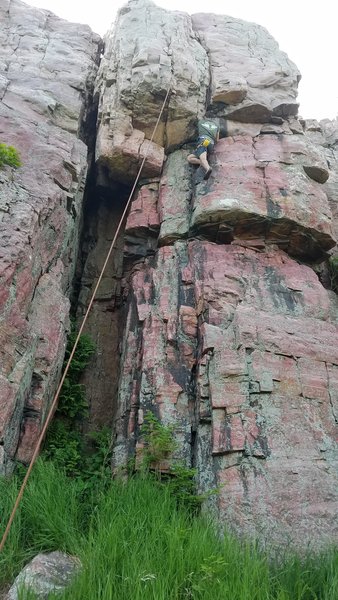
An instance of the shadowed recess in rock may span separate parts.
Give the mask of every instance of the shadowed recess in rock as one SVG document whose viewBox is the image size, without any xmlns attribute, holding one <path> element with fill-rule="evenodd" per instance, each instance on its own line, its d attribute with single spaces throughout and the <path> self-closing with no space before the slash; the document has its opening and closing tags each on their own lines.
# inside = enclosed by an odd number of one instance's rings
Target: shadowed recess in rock
<svg viewBox="0 0 338 600">
<path fill-rule="evenodd" d="M 86 324 L 86 330 L 95 344 L 96 350 L 81 380 L 86 390 L 86 399 L 89 405 L 89 415 L 86 427 L 90 429 L 111 426 L 116 409 L 116 401 L 120 364 L 120 351 L 119 346 L 123 319 L 121 282 L 123 275 L 123 227 L 105 271 Z M 126 204 L 130 191 L 127 186 L 112 182 L 106 187 L 96 185 L 94 176 L 86 201 L 80 260 L 78 267 L 78 278 L 77 319 L 81 321 L 86 310 L 91 296 Z"/>
</svg>

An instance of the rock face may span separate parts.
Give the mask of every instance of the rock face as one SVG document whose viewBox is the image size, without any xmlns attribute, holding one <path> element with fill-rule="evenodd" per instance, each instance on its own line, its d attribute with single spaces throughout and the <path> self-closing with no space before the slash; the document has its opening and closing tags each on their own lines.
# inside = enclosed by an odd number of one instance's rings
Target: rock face
<svg viewBox="0 0 338 600">
<path fill-rule="evenodd" d="M 337 299 L 323 288 L 312 269 L 298 264 L 277 248 L 261 251 L 236 245 L 220 245 L 198 240 L 189 242 L 182 241 L 160 249 L 155 259 L 132 277 L 133 292 L 124 351 L 120 406 L 124 406 L 125 412 L 119 424 L 115 459 L 118 465 L 128 458 L 134 441 L 138 447 L 139 428 L 146 410 L 155 410 L 165 424 L 175 424 L 175 434 L 180 443 L 178 457 L 190 466 L 193 454 L 201 491 L 221 486 L 217 501 L 221 522 L 260 539 L 309 544 L 318 539 L 328 542 L 337 533 L 333 525 L 336 506 L 337 466 L 334 442 L 338 412 L 336 388 L 337 366 Z"/>
<path fill-rule="evenodd" d="M 336 390 L 338 317 L 336 295 L 323 287 L 314 269 L 337 242 L 332 212 L 336 211 L 336 129 L 331 122 L 316 123 L 297 119 L 296 89 L 300 74 L 263 28 L 217 15 L 195 15 L 191 18 L 176 12 L 176 23 L 188 23 L 180 47 L 188 48 L 192 32 L 208 57 L 210 76 L 204 98 L 196 94 L 194 118 L 203 113 L 227 123 L 228 135 L 219 141 L 212 156 L 213 174 L 206 183 L 200 170 L 189 166 L 186 159 L 191 147 L 176 148 L 169 134 L 156 140 L 169 153 L 160 178 L 142 181 L 133 201 L 125 229 L 125 253 L 127 312 L 126 325 L 121 348 L 121 367 L 115 435 L 114 468 L 120 470 L 134 454 L 141 455 L 144 442 L 140 430 L 146 412 L 150 410 L 165 424 L 174 426 L 178 447 L 171 459 L 198 468 L 198 487 L 202 493 L 216 487 L 221 491 L 208 503 L 222 525 L 266 544 L 277 543 L 299 547 L 324 546 L 338 538 L 334 517 L 337 504 L 337 433 L 338 411 Z M 115 94 L 109 123 L 104 117 L 108 90 L 102 86 L 97 162 L 102 161 L 102 139 L 108 139 L 119 109 L 149 138 L 149 128 L 161 106 L 165 85 L 158 100 L 155 92 L 163 78 L 158 46 L 159 33 L 153 45 L 149 37 L 139 66 L 136 51 L 145 42 L 142 32 L 150 11 L 156 24 L 158 10 L 142 0 L 129 3 L 119 16 L 114 35 L 108 43 L 107 61 L 112 59 L 111 47 L 125 48 L 128 79 L 118 60 L 109 90 Z M 169 98 L 165 133 L 181 101 L 185 141 L 192 120 L 183 101 L 190 94 L 178 72 L 180 94 Z M 146 86 L 145 103 L 153 99 L 147 123 L 138 118 L 140 102 L 136 81 Z M 128 22 L 132 31 L 133 53 L 125 40 L 118 43 Z M 165 13 L 162 20 L 168 30 L 172 16 Z M 199 64 L 199 77 L 203 77 L 205 59 Z M 133 60 L 138 64 L 135 74 L 129 67 Z M 110 165 L 110 177 L 121 178 Z M 155 62 L 160 79 L 153 79 Z M 116 92 L 124 84 L 122 99 Z M 113 143 L 113 152 L 124 154 Z M 125 100 L 126 88 L 131 96 Z"/>
<path fill-rule="evenodd" d="M 69 585 L 81 566 L 80 561 L 75 557 L 59 552 L 52 552 L 48 554 L 39 554 L 21 571 L 7 595 L 5 600 L 17 600 L 21 597 L 22 589 L 30 590 L 38 599 L 47 599 L 51 593 L 60 593 Z"/>
<path fill-rule="evenodd" d="M 144 442 L 140 429 L 146 412 L 150 410 L 166 425 L 173 425 L 178 445 L 171 459 L 196 468 L 199 491 L 220 490 L 205 505 L 216 514 L 222 527 L 230 527 L 240 535 L 258 539 L 260 543 L 323 547 L 338 539 L 338 529 L 334 516 L 337 504 L 338 340 L 338 304 L 336 295 L 318 277 L 329 251 L 335 252 L 337 225 L 337 122 L 298 119 L 296 97 L 299 72 L 263 27 L 219 15 L 190 15 L 162 10 L 148 0 L 129 0 L 107 36 L 94 94 L 98 102 L 97 138 L 82 253 L 82 288 L 79 295 L 78 314 L 84 313 L 90 291 L 102 265 L 137 170 L 147 153 L 146 162 L 114 258 L 107 270 L 88 325 L 99 349 L 85 378 L 94 427 L 114 421 L 114 471 L 127 467 L 130 458 L 141 456 Z M 0 457 L 3 473 L 15 456 L 26 460 L 60 372 L 69 303 L 67 297 L 75 263 L 86 162 L 86 146 L 77 138 L 82 115 L 87 113 L 99 41 L 85 28 L 66 24 L 44 11 L 29 9 L 16 1 L 2 4 L 4 76 L 1 80 L 1 136 L 21 151 L 24 168 L 0 173 L 3 198 L 0 265 L 1 337 Z M 223 135 L 210 159 L 214 171 L 206 183 L 201 170 L 186 163 L 199 116 L 217 119 Z M 168 88 L 170 92 L 154 139 L 151 135 Z"/>
<path fill-rule="evenodd" d="M 270 120 L 271 116 L 287 117 L 298 113 L 298 106 L 296 102 L 297 88 L 300 78 L 300 74 L 296 66 L 290 61 L 285 53 L 280 51 L 277 43 L 263 27 L 226 16 L 220 18 L 219 15 L 207 15 L 202 13 L 192 16 L 193 28 L 207 51 L 211 69 L 211 79 L 210 100 L 221 112 L 222 116 L 241 121 L 263 123 Z M 227 105 L 217 107 L 218 102 Z"/>
<path fill-rule="evenodd" d="M 100 68 L 97 88 L 100 94 L 96 158 L 99 169 L 107 170 L 113 179 L 129 183 L 133 180 L 144 156 L 149 148 L 149 152 L 143 171 L 143 177 L 160 176 L 164 157 L 164 148 L 184 143 L 193 133 L 193 126 L 197 116 L 202 117 L 205 109 L 205 99 L 209 81 L 207 52 L 200 44 L 192 27 L 191 19 L 187 14 L 167 11 L 158 7 L 150 0 L 132 0 L 120 11 L 116 27 L 107 35 L 105 52 Z M 158 116 L 159 109 L 169 87 L 174 92 L 170 104 L 170 110 L 165 112 L 154 141 L 148 142 Z"/>
<path fill-rule="evenodd" d="M 120 11 L 116 26 L 107 36 L 105 53 L 101 65 L 97 88 L 100 95 L 99 120 L 96 159 L 104 179 L 109 174 L 113 179 L 129 182 L 134 178 L 145 152 L 149 151 L 142 175 L 152 177 L 160 174 L 164 158 L 163 147 L 170 149 L 184 143 L 193 135 L 196 118 L 204 116 L 206 107 L 210 102 L 214 113 L 238 120 L 263 123 L 270 120 L 271 116 L 288 116 L 297 114 L 298 105 L 295 101 L 300 74 L 295 66 L 279 48 L 276 42 L 263 27 L 226 17 L 219 18 L 215 15 L 195 15 L 192 19 L 184 13 L 167 11 L 158 7 L 150 0 L 132 0 Z M 159 108 L 168 89 L 172 92 L 168 109 L 164 114 L 154 141 L 148 142 L 159 112 Z"/>
<path fill-rule="evenodd" d="M 80 135 L 96 70 L 99 40 L 88 28 L 65 22 L 46 11 L 31 8 L 16 0 L 0 0 L 0 73 L 0 141 L 15 146 L 20 153 L 23 165 L 17 172 L 9 168 L 0 171 L 0 447 L 0 473 L 8 472 L 15 457 L 25 462 L 29 460 L 40 426 L 41 417 L 45 412 L 59 378 L 64 352 L 66 331 L 68 327 L 69 295 L 76 262 L 83 195 L 87 166 L 87 148 Z"/>
<path fill-rule="evenodd" d="M 107 266 L 86 324 L 86 331 L 96 345 L 97 350 L 93 355 L 87 368 L 83 374 L 81 383 L 85 386 L 87 399 L 89 404 L 89 422 L 86 426 L 91 429 L 99 429 L 105 427 L 112 427 L 114 417 L 116 413 L 116 403 L 119 373 L 119 353 L 120 333 L 124 319 L 121 314 L 121 289 L 123 254 L 123 229 L 115 246 L 116 248 Z M 82 253 L 83 265 L 80 290 L 77 309 L 78 318 L 82 320 L 105 259 L 112 241 L 112 238 L 125 207 L 127 190 L 119 186 L 114 191 L 111 187 L 107 196 L 104 189 L 95 193 L 89 194 L 90 199 L 87 204 L 84 227 L 85 233 L 82 246 Z"/>
</svg>

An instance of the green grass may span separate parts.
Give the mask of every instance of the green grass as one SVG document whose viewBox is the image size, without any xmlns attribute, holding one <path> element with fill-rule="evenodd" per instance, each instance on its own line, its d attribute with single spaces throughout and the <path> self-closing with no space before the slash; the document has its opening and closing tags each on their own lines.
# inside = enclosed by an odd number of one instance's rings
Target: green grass
<svg viewBox="0 0 338 600">
<path fill-rule="evenodd" d="M 267 558 L 250 545 L 241 545 L 229 535 L 222 542 L 216 535 L 212 526 L 200 517 L 193 517 L 178 505 L 169 490 L 148 478 L 132 478 L 126 483 L 118 482 L 106 483 L 88 489 L 82 481 L 67 478 L 51 464 L 40 461 L 36 466 L 4 551 L 0 556 L 0 587 L 12 579 L 24 563 L 40 551 L 62 550 L 79 556 L 83 564 L 83 571 L 71 587 L 63 595 L 54 597 L 70 600 L 273 600 L 338 600 L 338 558 L 335 552 L 302 560 L 292 556 L 280 567 L 269 565 Z M 10 482 L 0 479 L 0 529 L 4 529 L 6 519 L 13 501 L 18 484 L 14 477 Z M 22 599 L 34 598 L 23 594 Z"/>
</svg>

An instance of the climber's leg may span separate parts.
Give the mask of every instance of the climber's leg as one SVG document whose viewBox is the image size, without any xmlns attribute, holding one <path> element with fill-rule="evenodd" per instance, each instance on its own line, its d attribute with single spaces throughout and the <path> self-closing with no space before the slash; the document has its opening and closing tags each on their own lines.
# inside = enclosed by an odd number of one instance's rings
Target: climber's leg
<svg viewBox="0 0 338 600">
<path fill-rule="evenodd" d="M 203 168 L 205 171 L 204 180 L 205 178 L 205 180 L 209 178 L 212 171 L 207 159 L 207 153 L 206 151 L 200 155 L 200 163 Z"/>
<path fill-rule="evenodd" d="M 198 158 L 193 154 L 189 154 L 191 155 L 188 155 L 187 159 L 190 164 L 200 165 L 201 164 L 199 158 Z"/>
</svg>

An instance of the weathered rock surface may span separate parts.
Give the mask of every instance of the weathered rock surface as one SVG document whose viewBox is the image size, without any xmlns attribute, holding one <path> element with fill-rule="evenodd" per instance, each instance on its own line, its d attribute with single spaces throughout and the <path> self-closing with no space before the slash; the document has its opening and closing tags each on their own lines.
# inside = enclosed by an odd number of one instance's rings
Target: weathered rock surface
<svg viewBox="0 0 338 600">
<path fill-rule="evenodd" d="M 291 254 L 305 258 L 316 258 L 320 253 L 333 247 L 336 243 L 332 228 L 332 217 L 327 197 L 322 185 L 318 183 L 319 173 L 325 173 L 326 180 L 329 174 L 325 157 L 313 152 L 310 144 L 303 136 L 274 134 L 255 136 L 235 136 L 220 141 L 215 151 L 215 167 L 212 181 L 207 184 L 199 185 L 195 194 L 191 226 L 196 233 L 203 232 L 207 237 L 217 241 L 226 242 L 238 237 L 245 239 L 261 237 L 268 242 L 275 242 L 284 247 Z"/>
<path fill-rule="evenodd" d="M 336 388 L 338 319 L 336 294 L 324 288 L 310 264 L 322 261 L 337 242 L 332 211 L 336 211 L 335 160 L 336 129 L 332 124 L 297 120 L 296 89 L 300 74 L 263 28 L 215 15 L 194 15 L 191 23 L 210 59 L 211 87 L 204 101 L 210 115 L 227 119 L 228 136 L 219 142 L 211 158 L 213 173 L 206 183 L 201 172 L 187 163 L 188 148 L 171 149 L 160 177 L 140 184 L 125 226 L 125 266 L 136 265 L 125 285 L 124 296 L 128 296 L 128 314 L 122 344 L 121 367 L 115 435 L 114 469 L 126 466 L 131 455 L 141 456 L 144 442 L 139 431 L 146 412 L 152 410 L 163 422 L 174 426 L 178 447 L 171 459 L 198 468 L 198 486 L 202 493 L 219 486 L 221 492 L 209 502 L 223 526 L 232 527 L 237 533 L 259 539 L 261 544 L 281 543 L 298 547 L 325 546 L 338 539 L 338 529 L 333 524 L 337 503 L 337 413 Z M 132 13 L 138 20 L 141 2 Z M 172 116 L 170 98 L 167 115 Z"/>
<path fill-rule="evenodd" d="M 227 16 L 201 14 L 192 15 L 193 26 L 209 56 L 211 71 L 211 102 L 224 104 L 220 108 L 222 116 L 241 121 L 263 123 L 269 121 L 272 115 L 286 117 L 297 114 L 298 106 L 296 99 L 300 74 L 297 68 L 279 48 L 277 43 L 264 27 Z"/>
<path fill-rule="evenodd" d="M 328 120 L 324 120 L 319 123 L 308 120 L 304 122 L 304 128 L 306 129 L 307 135 L 317 147 L 320 147 L 326 158 L 330 171 L 330 176 L 326 182 L 324 187 L 327 195 L 334 220 L 335 237 L 337 238 L 338 234 L 338 153 L 338 118 L 332 121 Z"/>
<path fill-rule="evenodd" d="M 164 156 L 164 147 L 182 144 L 194 133 L 195 118 L 204 114 L 206 93 L 209 82 L 209 66 L 206 52 L 200 44 L 192 28 L 191 19 L 186 13 L 170 12 L 158 7 L 150 0 L 130 0 L 126 6 L 120 10 L 116 26 L 107 36 L 105 52 L 101 65 L 97 88 L 100 95 L 98 132 L 96 154 L 98 167 L 108 169 L 113 178 L 128 183 L 133 180 L 144 156 L 149 147 L 149 152 L 143 171 L 143 177 L 154 177 L 161 173 Z M 169 111 L 165 110 L 153 143 L 149 142 L 168 88 L 173 90 Z"/>
<path fill-rule="evenodd" d="M 193 234 L 220 243 L 228 243 L 237 238 L 253 243 L 257 239 L 267 244 L 275 243 L 292 255 L 313 260 L 317 259 L 336 244 L 331 208 L 328 196 L 329 184 L 321 185 L 329 176 L 329 168 L 324 149 L 314 145 L 306 134 L 277 133 L 275 126 L 271 125 L 271 133 L 248 135 L 244 129 L 242 133 L 220 140 L 211 159 L 214 171 L 209 181 L 204 183 L 200 169 L 196 170 L 187 163 L 188 150 L 179 150 L 170 154 L 165 164 L 159 186 L 158 201 L 158 211 L 160 222 L 159 244 L 163 245 Z M 139 227 L 134 217 L 133 232 L 144 230 L 146 215 L 155 214 L 156 199 L 153 193 L 151 206 L 144 203 L 142 211 L 138 207 Z M 143 185 L 140 194 L 145 194 Z"/>
<path fill-rule="evenodd" d="M 27 564 L 17 577 L 13 585 L 6 596 L 6 600 L 17 600 L 21 597 L 22 590 L 29 590 L 33 592 L 37 598 L 47 599 L 51 593 L 56 593 L 61 592 L 71 583 L 81 566 L 79 559 L 60 552 L 55 551 L 48 554 L 38 554 L 31 562 Z"/>
<path fill-rule="evenodd" d="M 0 68 L 1 72 L 0 131 L 1 142 L 14 145 L 21 154 L 22 166 L 17 172 L 7 168 L 0 171 L 0 441 L 3 450 L 0 465 L 0 473 L 7 472 L 15 456 L 24 461 L 28 460 L 40 426 L 41 417 L 45 412 L 59 378 L 63 358 L 69 308 L 68 296 L 76 262 L 83 193 L 87 168 L 87 147 L 79 138 L 88 95 L 95 76 L 99 39 L 88 27 L 68 23 L 45 11 L 31 8 L 17 0 L 0 0 Z"/>
<path fill-rule="evenodd" d="M 144 176 L 154 177 L 160 174 L 164 156 L 163 147 L 170 149 L 185 142 L 194 133 L 195 119 L 204 115 L 208 103 L 216 115 L 249 122 L 267 122 L 272 115 L 285 117 L 297 114 L 298 105 L 296 100 L 299 71 L 264 28 L 254 24 L 218 15 L 195 15 L 191 17 L 181 12 L 169 12 L 155 6 L 151 0 L 132 0 L 120 11 L 115 28 L 108 34 L 97 87 L 100 97 L 99 120 L 96 161 L 104 179 L 107 170 L 114 179 L 129 182 L 134 178 L 145 153 L 149 151 L 144 168 Z M 168 87 L 172 90 L 169 108 L 165 111 L 153 143 L 148 143 Z"/>
<path fill-rule="evenodd" d="M 199 241 L 183 242 L 161 248 L 153 262 L 148 260 L 143 269 L 136 271 L 131 281 L 132 294 L 123 351 L 119 404 L 121 418 L 118 423 L 115 462 L 119 467 L 128 459 L 134 443 L 140 448 L 139 427 L 147 410 L 154 410 L 165 424 L 174 424 L 179 447 L 177 456 L 189 465 L 194 454 L 201 491 L 222 486 L 216 501 L 221 522 L 243 533 L 263 539 L 295 544 L 327 543 L 338 536 L 334 520 L 337 503 L 337 455 L 335 446 L 338 412 L 336 388 L 338 369 L 337 338 L 338 332 L 336 295 L 324 289 L 312 269 L 298 264 L 276 247 L 262 252 L 235 245 L 221 245 Z"/>
</svg>

